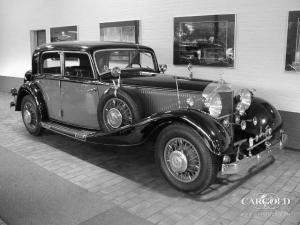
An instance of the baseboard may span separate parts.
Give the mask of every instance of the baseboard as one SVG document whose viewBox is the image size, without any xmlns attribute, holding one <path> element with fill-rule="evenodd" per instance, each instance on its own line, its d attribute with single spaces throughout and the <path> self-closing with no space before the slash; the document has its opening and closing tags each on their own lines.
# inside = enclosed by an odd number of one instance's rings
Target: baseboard
<svg viewBox="0 0 300 225">
<path fill-rule="evenodd" d="M 284 123 L 284 128 L 288 135 L 289 136 L 288 141 L 287 148 L 294 150 L 300 151 L 300 113 L 296 113 L 287 111 L 280 110 L 280 113 L 283 119 Z M 23 82 L 23 78 L 10 77 L 6 76 L 0 76 L 0 91 L 3 92 L 10 92 L 10 89 L 14 87 L 18 89 Z"/>
<path fill-rule="evenodd" d="M 21 85 L 23 82 L 23 78 L 13 77 L 4 76 L 0 76 L 0 91 L 3 92 L 10 92 L 11 88 L 16 88 L 18 89 Z"/>
</svg>

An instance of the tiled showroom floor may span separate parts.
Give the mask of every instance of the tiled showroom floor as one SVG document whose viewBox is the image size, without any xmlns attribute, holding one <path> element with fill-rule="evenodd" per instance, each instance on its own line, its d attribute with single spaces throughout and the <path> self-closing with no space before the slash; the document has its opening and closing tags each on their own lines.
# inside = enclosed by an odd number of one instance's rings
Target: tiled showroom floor
<svg viewBox="0 0 300 225">
<path fill-rule="evenodd" d="M 51 132 L 46 132 L 40 137 L 31 136 L 26 130 L 22 122 L 20 113 L 9 109 L 10 96 L 5 93 L 0 93 L 0 146 L 29 160 L 33 164 L 37 165 L 90 192 L 101 195 L 104 199 L 117 205 L 123 209 L 154 224 L 186 225 L 193 224 L 253 224 L 257 225 L 262 224 L 299 224 L 300 220 L 300 152 L 284 150 L 276 154 L 276 159 L 257 172 L 246 177 L 233 176 L 220 178 L 217 183 L 201 195 L 188 195 L 175 190 L 162 178 L 155 164 L 151 146 L 146 146 L 131 148 L 106 147 L 83 143 Z M 282 199 L 288 199 L 287 204 L 281 204 L 275 209 L 257 209 L 254 205 L 241 203 L 260 195 L 259 193 L 274 194 Z"/>
</svg>

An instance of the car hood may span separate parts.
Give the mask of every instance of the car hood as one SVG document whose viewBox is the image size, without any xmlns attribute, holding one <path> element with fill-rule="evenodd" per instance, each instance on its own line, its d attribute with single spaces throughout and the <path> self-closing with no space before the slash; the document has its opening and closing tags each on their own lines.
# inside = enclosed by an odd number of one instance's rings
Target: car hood
<svg viewBox="0 0 300 225">
<path fill-rule="evenodd" d="M 176 89 L 176 82 L 174 76 L 165 75 L 157 74 L 153 74 L 148 76 L 123 77 L 121 79 L 121 84 L 134 85 L 150 87 L 165 88 L 172 89 Z M 178 88 L 181 90 L 203 91 L 208 84 L 213 82 L 214 81 L 204 80 L 194 79 L 178 78 Z"/>
</svg>

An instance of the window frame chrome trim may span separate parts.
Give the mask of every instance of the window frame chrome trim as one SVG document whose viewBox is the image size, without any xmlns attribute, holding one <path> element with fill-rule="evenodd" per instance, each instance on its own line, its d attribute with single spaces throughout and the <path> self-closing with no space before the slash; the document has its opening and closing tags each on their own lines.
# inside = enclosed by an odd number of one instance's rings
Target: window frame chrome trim
<svg viewBox="0 0 300 225">
<path fill-rule="evenodd" d="M 58 53 L 60 57 L 60 73 L 61 73 L 59 77 L 60 78 L 64 76 L 62 76 L 63 72 L 63 71 L 62 67 L 63 69 L 62 59 L 63 61 L 61 53 L 63 51 L 59 50 L 45 50 L 47 51 L 43 51 L 40 55 L 38 62 L 39 66 L 39 74 L 50 74 L 48 73 L 44 73 L 43 70 L 44 67 L 42 65 L 42 59 L 44 54 L 51 53 Z"/>
<path fill-rule="evenodd" d="M 151 53 L 152 56 L 154 60 L 154 66 L 155 68 L 154 73 L 158 73 L 159 72 L 159 68 L 156 56 L 154 51 L 152 50 L 141 48 L 109 48 L 105 49 L 100 49 L 93 52 L 93 59 L 95 63 L 96 70 L 98 74 L 99 79 L 101 79 L 101 77 L 105 74 L 101 75 L 99 74 L 101 74 L 98 69 L 98 67 L 96 63 L 96 61 L 95 54 L 102 51 L 107 51 L 124 50 L 141 50 Z"/>
<path fill-rule="evenodd" d="M 87 52 L 79 51 L 62 50 L 61 52 L 63 53 L 63 67 L 65 70 L 65 53 L 71 53 L 86 54 L 89 58 L 91 69 L 92 67 L 93 78 L 86 79 L 89 80 L 97 80 L 98 78 L 98 76 L 96 76 L 93 62 L 91 54 Z M 64 72 L 62 76 L 63 77 L 67 77 L 69 76 L 65 76 Z"/>
</svg>

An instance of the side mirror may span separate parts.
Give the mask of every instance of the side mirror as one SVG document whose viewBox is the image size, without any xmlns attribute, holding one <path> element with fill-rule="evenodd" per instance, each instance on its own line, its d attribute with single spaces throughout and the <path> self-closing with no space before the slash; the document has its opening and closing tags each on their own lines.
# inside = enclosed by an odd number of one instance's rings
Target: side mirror
<svg viewBox="0 0 300 225">
<path fill-rule="evenodd" d="M 167 65 L 165 64 L 160 64 L 159 67 L 160 72 L 165 73 L 165 72 L 167 69 Z"/>
<path fill-rule="evenodd" d="M 26 72 L 24 78 L 24 83 L 28 81 L 32 81 L 34 77 L 32 74 L 32 71 L 30 70 Z"/>
</svg>

